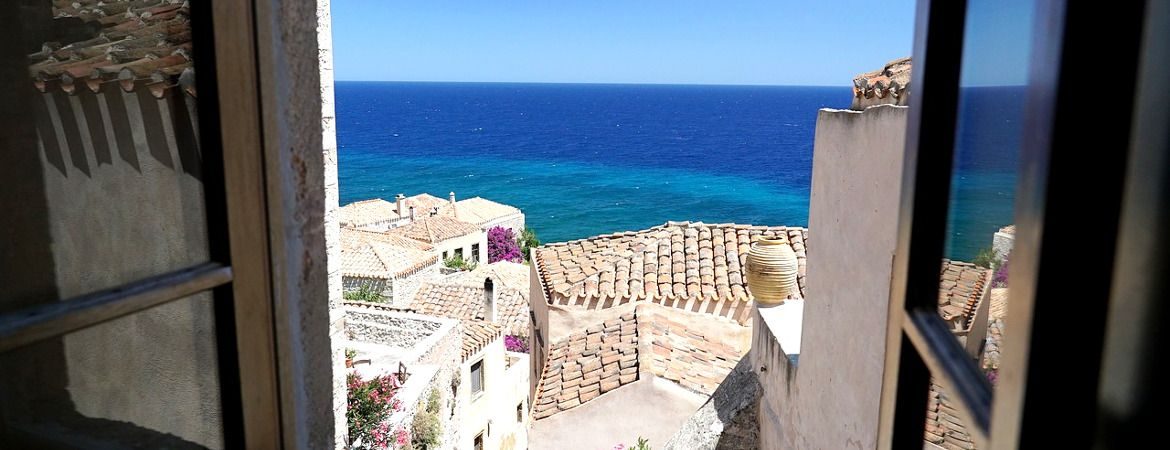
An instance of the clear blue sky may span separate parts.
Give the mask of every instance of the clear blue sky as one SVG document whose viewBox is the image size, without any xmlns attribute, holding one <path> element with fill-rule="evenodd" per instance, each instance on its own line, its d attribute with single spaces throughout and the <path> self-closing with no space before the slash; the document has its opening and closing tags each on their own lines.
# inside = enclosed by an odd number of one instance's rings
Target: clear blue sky
<svg viewBox="0 0 1170 450">
<path fill-rule="evenodd" d="M 336 79 L 341 80 L 726 84 L 807 85 L 848 86 L 854 75 L 879 68 L 887 61 L 910 54 L 912 45 L 914 1 L 793 0 L 598 0 L 566 1 L 332 0 Z"/>
</svg>

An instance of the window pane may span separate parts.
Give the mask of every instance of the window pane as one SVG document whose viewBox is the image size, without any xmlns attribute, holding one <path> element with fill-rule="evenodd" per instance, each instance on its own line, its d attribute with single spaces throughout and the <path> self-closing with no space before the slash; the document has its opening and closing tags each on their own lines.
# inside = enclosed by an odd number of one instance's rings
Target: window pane
<svg viewBox="0 0 1170 450">
<path fill-rule="evenodd" d="M 103 324 L 0 354 L 0 448 L 40 448 L 58 446 L 69 448 L 127 447 L 132 448 L 222 448 L 221 408 L 214 319 L 210 293 L 204 292 Z"/>
<path fill-rule="evenodd" d="M 483 375 L 483 362 L 479 361 L 472 365 L 471 370 L 472 393 L 475 394 L 482 391 L 484 382 Z"/>
<path fill-rule="evenodd" d="M 1008 309 L 1008 284 L 1006 270 L 1014 238 L 1013 213 L 1029 66 L 1035 3 L 1031 1 L 1005 0 L 970 0 L 968 4 L 961 71 L 958 114 L 945 257 L 940 270 L 939 312 L 977 365 L 984 369 L 988 380 L 995 384 L 1004 319 Z M 927 425 L 927 441 L 946 448 L 974 448 L 959 406 L 940 385 L 932 382 Z"/>
<path fill-rule="evenodd" d="M 0 175 L 6 182 L 0 203 L 21 207 L 5 237 L 50 250 L 51 254 L 21 256 L 33 259 L 23 270 L 34 274 L 53 273 L 58 290 L 53 297 L 68 298 L 200 263 L 209 260 L 198 128 L 198 110 L 192 65 L 192 34 L 187 3 L 162 0 L 128 1 L 82 1 L 16 0 L 0 16 L 0 27 L 9 36 L 0 43 L 0 107 L 3 118 L 0 145 L 8 159 L 0 168 Z"/>
</svg>

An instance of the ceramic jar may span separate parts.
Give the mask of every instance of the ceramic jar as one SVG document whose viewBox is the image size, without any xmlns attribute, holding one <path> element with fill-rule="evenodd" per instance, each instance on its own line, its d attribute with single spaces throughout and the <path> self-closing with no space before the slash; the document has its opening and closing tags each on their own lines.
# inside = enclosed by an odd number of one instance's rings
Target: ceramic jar
<svg viewBox="0 0 1170 450">
<path fill-rule="evenodd" d="M 797 257 L 786 239 L 763 239 L 752 244 L 746 259 L 746 275 L 749 288 L 757 304 L 763 306 L 778 305 L 783 303 L 787 298 L 799 296 L 797 284 L 798 268 Z"/>
</svg>

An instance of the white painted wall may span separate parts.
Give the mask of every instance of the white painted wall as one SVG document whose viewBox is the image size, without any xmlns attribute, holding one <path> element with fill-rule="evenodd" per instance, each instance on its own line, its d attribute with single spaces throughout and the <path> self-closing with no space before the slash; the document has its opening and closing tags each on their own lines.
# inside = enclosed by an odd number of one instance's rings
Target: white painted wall
<svg viewBox="0 0 1170 450">
<path fill-rule="evenodd" d="M 820 110 L 818 117 L 815 140 L 809 226 L 815 237 L 813 254 L 808 263 L 809 298 L 805 300 L 798 369 L 792 367 L 771 330 L 757 321 L 751 355 L 760 366 L 769 367 L 760 377 L 764 392 L 759 414 L 761 448 L 780 449 L 824 448 L 869 450 L 876 447 L 890 283 L 896 239 L 907 107 L 880 106 L 861 111 Z"/>
<path fill-rule="evenodd" d="M 447 258 L 454 256 L 456 249 L 462 249 L 463 259 L 466 261 L 471 259 L 472 253 L 472 246 L 478 243 L 480 262 L 487 263 L 487 235 L 483 230 L 463 236 L 450 239 L 434 244 L 435 252 L 442 257 L 443 253 L 447 252 Z"/>
<path fill-rule="evenodd" d="M 523 356 L 510 367 L 506 367 L 506 355 L 521 355 L 505 352 L 504 339 L 500 337 L 462 363 L 458 402 L 463 402 L 462 419 L 457 422 L 458 429 L 454 449 L 472 450 L 474 446 L 474 437 L 484 431 L 484 449 L 512 450 L 527 448 L 528 395 L 529 381 L 528 374 L 529 362 L 527 356 Z M 471 392 L 471 365 L 480 360 L 484 361 L 484 389 L 481 394 L 473 396 Z M 522 404 L 524 408 L 523 421 L 516 422 L 516 407 Z M 491 422 L 489 435 L 488 427 Z"/>
</svg>

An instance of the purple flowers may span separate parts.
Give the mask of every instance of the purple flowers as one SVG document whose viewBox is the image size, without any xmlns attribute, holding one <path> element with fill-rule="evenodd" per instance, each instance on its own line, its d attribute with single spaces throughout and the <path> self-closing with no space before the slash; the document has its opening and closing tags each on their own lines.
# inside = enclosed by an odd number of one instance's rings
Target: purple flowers
<svg viewBox="0 0 1170 450">
<path fill-rule="evenodd" d="M 994 287 L 1007 287 L 1008 283 L 1008 266 L 1009 260 L 1005 258 L 1003 261 L 995 271 L 993 276 L 992 285 Z"/>
<path fill-rule="evenodd" d="M 512 335 L 507 335 L 505 338 L 505 346 L 507 351 L 512 352 L 528 353 L 529 350 L 527 341 L 520 337 Z"/>
<path fill-rule="evenodd" d="M 518 245 L 511 229 L 497 226 L 488 230 L 487 243 L 488 262 L 493 263 L 500 261 L 523 262 L 523 256 Z"/>
</svg>

